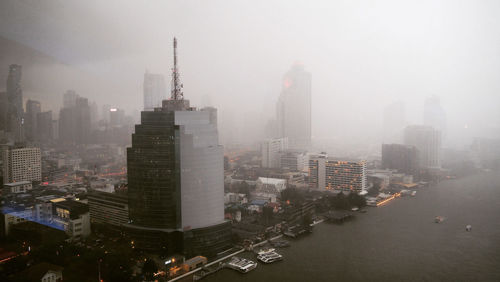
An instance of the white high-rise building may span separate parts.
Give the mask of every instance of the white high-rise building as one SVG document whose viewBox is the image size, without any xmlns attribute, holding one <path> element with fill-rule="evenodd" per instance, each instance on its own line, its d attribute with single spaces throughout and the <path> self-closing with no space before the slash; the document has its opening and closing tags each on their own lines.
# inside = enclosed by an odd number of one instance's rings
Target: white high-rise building
<svg viewBox="0 0 500 282">
<path fill-rule="evenodd" d="M 153 110 L 157 107 L 162 107 L 162 101 L 167 98 L 166 86 L 164 76 L 160 74 L 154 74 L 147 72 L 144 75 L 143 89 L 144 101 L 144 110 L 149 111 Z"/>
<path fill-rule="evenodd" d="M 268 139 L 261 143 L 261 158 L 262 156 L 261 166 L 265 168 L 280 168 L 280 153 L 288 149 L 288 138 L 276 138 L 274 139 Z"/>
<path fill-rule="evenodd" d="M 309 187 L 321 190 L 337 190 L 361 192 L 366 190 L 366 161 L 355 161 L 341 160 L 330 158 L 323 154 L 310 157 L 309 166 Z"/>
<path fill-rule="evenodd" d="M 404 141 L 405 145 L 411 145 L 416 147 L 418 151 L 419 166 L 423 168 L 440 168 L 441 148 L 441 132 L 429 126 L 416 125 L 412 125 L 405 128 L 404 137 Z"/>
<path fill-rule="evenodd" d="M 305 70 L 302 65 L 296 64 L 284 75 L 283 82 L 282 91 L 277 104 L 277 117 L 279 137 L 288 138 L 290 148 L 295 149 L 309 149 L 311 142 L 311 74 Z"/>
<path fill-rule="evenodd" d="M 3 175 L 4 183 L 9 183 L 25 181 L 42 181 L 41 172 L 41 153 L 39 148 L 32 148 L 11 148 L 4 151 L 2 156 L 3 164 Z"/>
</svg>

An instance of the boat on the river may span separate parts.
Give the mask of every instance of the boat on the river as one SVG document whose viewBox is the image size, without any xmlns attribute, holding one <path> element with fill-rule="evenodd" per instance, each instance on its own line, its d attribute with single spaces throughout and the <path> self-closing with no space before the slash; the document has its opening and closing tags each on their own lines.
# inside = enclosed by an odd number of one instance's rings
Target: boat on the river
<svg viewBox="0 0 500 282">
<path fill-rule="evenodd" d="M 444 221 L 444 217 L 440 216 L 436 216 L 435 219 L 435 223 L 440 223 Z"/>
<path fill-rule="evenodd" d="M 257 256 L 257 258 L 258 260 L 265 263 L 270 263 L 278 261 L 281 261 L 283 258 L 283 256 L 278 253 L 274 251 L 273 251 Z"/>
<path fill-rule="evenodd" d="M 472 230 L 472 226 L 471 225 L 467 225 L 466 227 L 466 231 L 471 231 Z"/>
<path fill-rule="evenodd" d="M 253 261 L 244 258 L 236 257 L 232 257 L 232 258 L 226 265 L 227 267 L 238 271 L 242 273 L 246 273 L 256 268 L 257 267 L 257 263 Z"/>
<path fill-rule="evenodd" d="M 262 255 L 273 252 L 276 250 L 273 248 L 264 248 L 260 249 L 257 253 L 258 255 Z"/>
</svg>

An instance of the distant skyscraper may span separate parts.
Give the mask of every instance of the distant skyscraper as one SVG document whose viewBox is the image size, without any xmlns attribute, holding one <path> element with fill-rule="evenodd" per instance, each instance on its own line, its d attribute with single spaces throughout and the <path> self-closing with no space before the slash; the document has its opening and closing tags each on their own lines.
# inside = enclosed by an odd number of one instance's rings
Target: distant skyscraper
<svg viewBox="0 0 500 282">
<path fill-rule="evenodd" d="M 48 111 L 46 112 L 42 112 L 37 114 L 37 132 L 38 140 L 42 143 L 46 143 L 52 140 L 53 140 L 53 128 L 52 111 Z"/>
<path fill-rule="evenodd" d="M 162 106 L 162 101 L 167 98 L 165 81 L 163 75 L 159 74 L 154 74 L 147 72 L 144 75 L 143 89 L 144 101 L 144 110 L 149 111 L 155 110 L 154 108 Z"/>
<path fill-rule="evenodd" d="M 189 255 L 205 255 L 212 256 L 228 247 L 230 242 L 230 224 L 224 220 L 223 149 L 219 144 L 217 126 L 214 122 L 212 111 L 199 111 L 189 106 L 189 101 L 183 99 L 177 66 L 174 59 L 172 98 L 164 101 L 162 107 L 141 113 L 141 124 L 136 125 L 135 132 L 132 136 L 132 146 L 127 149 L 128 187 L 130 223 L 127 228 L 133 239 L 137 248 L 170 254 L 183 252 Z M 174 51 L 176 45 L 174 40 Z"/>
<path fill-rule="evenodd" d="M 430 126 L 413 125 L 405 128 L 404 137 L 404 143 L 407 145 L 415 146 L 418 151 L 419 166 L 425 168 L 440 168 L 441 148 L 441 133 Z"/>
<path fill-rule="evenodd" d="M 75 106 L 76 105 L 76 101 L 79 96 L 77 94 L 74 90 L 68 90 L 64 93 L 63 98 L 63 107 L 66 108 L 70 108 Z"/>
<path fill-rule="evenodd" d="M 433 127 L 435 129 L 441 132 L 441 138 L 444 139 L 446 135 L 447 128 L 447 124 L 446 113 L 442 107 L 440 103 L 440 99 L 436 96 L 432 96 L 425 100 L 424 109 L 424 125 Z"/>
<path fill-rule="evenodd" d="M 4 183 L 8 183 L 24 181 L 41 181 L 41 154 L 39 148 L 11 148 L 3 151 L 2 159 L 3 159 L 3 178 Z"/>
<path fill-rule="evenodd" d="M 37 116 L 41 111 L 41 106 L 40 102 L 29 99 L 26 103 L 26 112 L 24 120 L 25 125 L 24 126 L 25 137 L 27 141 L 33 141 L 37 140 L 37 134 L 38 130 L 37 123 Z"/>
<path fill-rule="evenodd" d="M 65 95 L 64 98 L 64 104 L 70 107 L 64 107 L 60 110 L 59 119 L 59 140 L 64 143 L 81 144 L 89 143 L 91 121 L 90 116 L 90 107 L 87 98 L 80 97 L 74 93 L 76 97 Z M 66 99 L 67 97 L 71 97 L 71 99 Z M 73 103 L 72 98 L 75 98 Z"/>
<path fill-rule="evenodd" d="M 309 165 L 309 187 L 324 190 L 336 190 L 360 192 L 366 190 L 366 161 L 354 161 L 340 160 L 329 158 L 323 154 L 310 156 Z"/>
<path fill-rule="evenodd" d="M 399 101 L 389 105 L 384 109 L 383 124 L 383 143 L 401 143 L 402 141 L 403 131 L 406 124 L 405 117 L 405 106 L 403 102 Z"/>
<path fill-rule="evenodd" d="M 277 117 L 279 133 L 280 137 L 288 137 L 290 148 L 297 149 L 306 149 L 310 147 L 311 143 L 311 74 L 305 70 L 302 65 L 296 64 L 284 75 L 283 82 L 282 91 L 277 104 Z"/>
<path fill-rule="evenodd" d="M 0 131 L 2 131 L 6 132 L 8 128 L 7 124 L 8 124 L 9 103 L 8 100 L 7 93 L 5 92 L 0 92 Z"/>
<path fill-rule="evenodd" d="M 387 169 L 395 169 L 399 172 L 415 176 L 417 174 L 419 165 L 418 156 L 418 150 L 414 146 L 398 144 L 382 144 L 382 168 Z"/>
<path fill-rule="evenodd" d="M 283 151 L 288 149 L 288 138 L 276 138 L 274 139 L 270 139 L 266 140 L 261 143 L 261 166 L 265 168 L 280 168 L 280 153 Z"/>
<path fill-rule="evenodd" d="M 124 110 L 116 108 L 112 108 L 109 113 L 110 117 L 110 120 L 109 125 L 112 127 L 117 127 L 123 125 L 125 117 L 125 113 Z"/>
<path fill-rule="evenodd" d="M 15 140 L 18 141 L 23 141 L 24 138 L 23 125 L 24 112 L 23 107 L 23 101 L 21 85 L 20 85 L 22 73 L 22 68 L 20 65 L 12 64 L 9 68 L 9 74 L 7 80 L 7 94 L 8 104 L 7 131 L 12 133 Z"/>
</svg>

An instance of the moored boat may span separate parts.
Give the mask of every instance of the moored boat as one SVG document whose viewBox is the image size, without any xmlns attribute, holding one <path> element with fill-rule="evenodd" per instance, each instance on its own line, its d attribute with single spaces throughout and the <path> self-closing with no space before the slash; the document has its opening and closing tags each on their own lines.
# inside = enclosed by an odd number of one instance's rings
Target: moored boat
<svg viewBox="0 0 500 282">
<path fill-rule="evenodd" d="M 256 268 L 257 267 L 257 263 L 253 261 L 246 259 L 238 257 L 232 257 L 231 261 L 230 261 L 225 265 L 230 268 L 238 271 L 242 273 L 246 273 Z"/>
</svg>

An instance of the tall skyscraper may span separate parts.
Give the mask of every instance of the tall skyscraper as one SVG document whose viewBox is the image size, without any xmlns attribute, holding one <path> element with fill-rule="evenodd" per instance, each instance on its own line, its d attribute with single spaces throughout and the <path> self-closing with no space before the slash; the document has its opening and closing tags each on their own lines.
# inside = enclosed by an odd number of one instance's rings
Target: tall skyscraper
<svg viewBox="0 0 500 282">
<path fill-rule="evenodd" d="M 91 121 L 90 114 L 90 107 L 87 98 L 84 98 L 77 95 L 75 93 L 69 93 L 72 95 L 67 95 L 67 92 L 64 97 L 64 105 L 68 105 L 60 110 L 59 119 L 59 140 L 64 143 L 75 144 L 84 144 L 89 142 Z M 66 98 L 71 96 L 71 100 Z M 74 103 L 72 102 L 74 97 Z M 72 96 L 75 94 L 76 97 Z"/>
<path fill-rule="evenodd" d="M 37 132 L 38 140 L 42 143 L 46 143 L 52 140 L 53 140 L 53 128 L 52 111 L 45 111 L 47 112 L 42 112 L 37 114 Z"/>
<path fill-rule="evenodd" d="M 2 159 L 3 161 L 3 179 L 4 183 L 8 183 L 24 181 L 41 181 L 41 153 L 39 148 L 10 148 L 3 151 Z"/>
<path fill-rule="evenodd" d="M 189 105 L 189 101 L 183 98 L 175 54 L 176 42 L 174 38 L 174 67 L 171 99 L 163 101 L 162 107 L 149 111 L 141 111 L 141 124 L 136 125 L 135 132 L 132 136 L 132 146 L 127 149 L 128 186 L 130 223 L 127 230 L 134 239 L 137 248 L 169 254 L 181 252 L 191 255 L 202 255 L 212 256 L 228 247 L 230 240 L 230 224 L 224 220 L 223 153 L 223 147 L 219 145 L 217 126 L 210 111 L 199 111 Z"/>
<path fill-rule="evenodd" d="M 336 190 L 360 192 L 366 190 L 366 161 L 357 161 L 341 160 L 330 158 L 323 154 L 311 156 L 309 162 L 309 187 L 324 190 Z"/>
<path fill-rule="evenodd" d="M 441 132 L 429 126 L 416 125 L 412 125 L 405 128 L 404 137 L 404 143 L 407 145 L 415 146 L 418 151 L 419 166 L 423 168 L 440 168 L 441 148 Z"/>
<path fill-rule="evenodd" d="M 162 106 L 162 101 L 167 98 L 165 81 L 163 75 L 159 74 L 153 74 L 146 71 L 144 75 L 143 89 L 144 101 L 144 110 L 149 111 L 155 110 L 154 108 Z"/>
<path fill-rule="evenodd" d="M 7 131 L 12 133 L 15 140 L 18 141 L 23 141 L 24 137 L 23 126 L 23 122 L 24 114 L 22 93 L 21 84 L 22 68 L 20 65 L 12 64 L 9 68 L 9 74 L 7 80 L 7 98 L 8 102 Z"/>
<path fill-rule="evenodd" d="M 288 137 L 290 149 L 308 149 L 311 144 L 311 74 L 305 70 L 302 65 L 296 64 L 284 75 L 282 90 L 277 105 L 277 116 L 278 128 L 280 137 Z"/>
<path fill-rule="evenodd" d="M 63 98 L 63 108 L 70 108 L 75 106 L 76 105 L 76 101 L 79 96 L 78 95 L 74 90 L 68 90 L 64 93 Z"/>
<path fill-rule="evenodd" d="M 24 120 L 25 125 L 24 126 L 25 137 L 27 141 L 33 141 L 37 140 L 37 134 L 38 130 L 37 123 L 37 116 L 41 111 L 41 106 L 40 102 L 33 100 L 29 99 L 26 103 L 26 112 Z"/>
<path fill-rule="evenodd" d="M 425 100 L 424 107 L 424 125 L 433 127 L 435 129 L 441 132 L 441 138 L 444 139 L 446 135 L 447 127 L 447 122 L 446 113 L 442 107 L 440 103 L 439 97 L 435 96 L 430 97 Z"/>
<path fill-rule="evenodd" d="M 7 94 L 6 92 L 0 92 L 0 131 L 6 132 L 8 127 L 7 125 L 8 123 L 8 117 L 9 105 L 8 101 Z"/>
<path fill-rule="evenodd" d="M 382 144 L 382 168 L 387 169 L 395 169 L 399 172 L 407 174 L 416 176 L 418 169 L 419 165 L 418 156 L 418 151 L 415 146 L 406 145 L 398 144 Z"/>
</svg>

